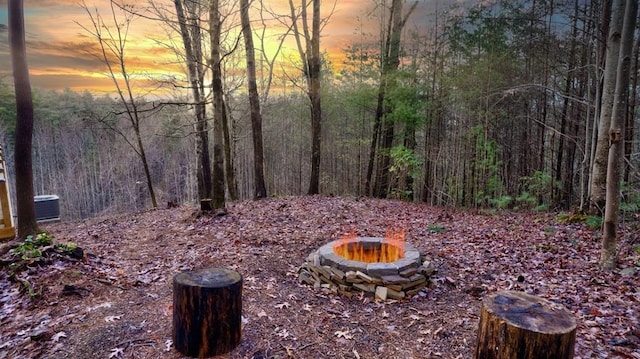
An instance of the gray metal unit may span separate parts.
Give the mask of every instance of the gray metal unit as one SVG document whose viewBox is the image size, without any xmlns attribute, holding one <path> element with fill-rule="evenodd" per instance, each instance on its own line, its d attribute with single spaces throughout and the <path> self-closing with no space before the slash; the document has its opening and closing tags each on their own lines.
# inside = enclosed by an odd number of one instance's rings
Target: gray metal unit
<svg viewBox="0 0 640 359">
<path fill-rule="evenodd" d="M 59 197 L 56 195 L 39 195 L 34 197 L 35 211 L 37 221 L 55 221 L 60 220 Z"/>
</svg>

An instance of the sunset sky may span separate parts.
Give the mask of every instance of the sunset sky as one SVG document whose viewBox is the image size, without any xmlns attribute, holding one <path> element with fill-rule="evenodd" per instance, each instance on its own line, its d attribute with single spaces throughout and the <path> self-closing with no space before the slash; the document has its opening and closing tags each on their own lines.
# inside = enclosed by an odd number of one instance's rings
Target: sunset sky
<svg viewBox="0 0 640 359">
<path fill-rule="evenodd" d="M 98 44 L 96 39 L 89 36 L 78 23 L 88 27 L 92 26 L 86 11 L 80 7 L 78 0 L 24 0 L 27 47 L 32 86 L 59 90 L 67 88 L 77 91 L 88 90 L 95 93 L 113 93 L 114 86 L 105 75 L 106 67 L 93 56 L 98 52 Z M 168 38 L 166 31 L 153 21 L 137 18 L 131 25 L 128 45 L 127 62 L 132 72 L 183 75 L 181 66 L 175 64 L 176 57 L 168 50 L 157 44 L 155 40 L 163 41 Z M 339 65 L 340 55 L 343 49 L 356 40 L 360 21 L 374 6 L 373 0 L 338 0 L 335 6 L 335 11 L 322 33 L 321 48 L 329 53 L 335 65 Z M 434 18 L 434 10 L 436 6 L 442 11 L 455 3 L 464 3 L 472 1 L 454 0 L 423 0 L 411 18 L 411 22 L 406 28 L 429 28 Z M 0 80 L 8 82 L 11 72 L 7 33 L 7 0 L 0 0 Z M 109 0 L 86 0 L 87 6 L 92 9 L 97 7 L 104 18 L 110 17 Z M 284 12 L 288 9 L 287 0 L 265 1 L 275 8 Z M 335 2 L 326 0 L 322 2 L 324 15 L 328 13 Z M 367 32 L 377 32 L 377 23 L 365 23 Z M 296 51 L 293 42 L 288 45 L 290 51 Z M 283 29 L 274 27 L 274 34 Z M 146 1 L 133 2 L 146 5 Z M 155 0 L 162 2 L 167 0 Z"/>
</svg>

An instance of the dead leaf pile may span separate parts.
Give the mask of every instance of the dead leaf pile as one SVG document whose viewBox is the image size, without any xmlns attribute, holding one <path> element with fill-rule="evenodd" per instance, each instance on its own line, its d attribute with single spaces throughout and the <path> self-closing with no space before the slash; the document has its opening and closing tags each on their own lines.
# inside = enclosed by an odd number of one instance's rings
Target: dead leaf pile
<svg viewBox="0 0 640 359">
<path fill-rule="evenodd" d="M 555 215 L 535 213 L 481 213 L 432 207 L 421 204 L 372 199 L 331 198 L 314 196 L 267 199 L 229 204 L 226 216 L 209 217 L 196 215 L 196 208 L 191 206 L 90 219 L 80 223 L 58 223 L 45 226 L 56 242 L 74 242 L 83 248 L 86 256 L 80 261 L 57 260 L 45 266 L 32 266 L 20 274 L 33 286 L 31 299 L 21 282 L 9 279 L 7 269 L 0 272 L 0 358 L 181 358 L 172 343 L 172 278 L 178 272 L 221 265 L 239 271 L 243 276 L 243 338 L 240 346 L 224 358 L 468 358 L 474 354 L 481 301 L 486 294 L 499 290 L 521 290 L 565 305 L 578 319 L 576 358 L 640 358 L 640 256 L 634 247 L 640 245 L 638 223 L 624 223 L 620 229 L 619 271 L 603 272 L 598 269 L 599 235 L 582 224 L 559 224 Z M 296 270 L 310 252 L 352 230 L 360 236 L 383 236 L 389 227 L 405 227 L 407 240 L 435 265 L 437 287 L 403 301 L 376 302 L 371 296 L 357 295 L 350 299 L 329 295 L 298 283 Z"/>
</svg>

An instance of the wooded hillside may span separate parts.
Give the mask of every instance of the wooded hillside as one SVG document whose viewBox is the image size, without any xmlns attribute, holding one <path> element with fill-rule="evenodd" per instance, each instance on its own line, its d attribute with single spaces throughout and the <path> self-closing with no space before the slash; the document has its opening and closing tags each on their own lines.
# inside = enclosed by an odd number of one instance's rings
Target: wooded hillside
<svg viewBox="0 0 640 359">
<path fill-rule="evenodd" d="M 424 28 L 402 28 L 400 21 L 412 16 L 410 6 L 396 8 L 388 6 L 371 6 L 370 17 L 381 24 L 378 35 L 364 33 L 344 51 L 344 64 L 322 60 L 321 87 L 322 110 L 319 191 L 324 194 L 397 198 L 439 205 L 529 209 L 586 209 L 590 202 L 592 173 L 601 111 L 602 85 L 611 1 L 568 2 L 542 1 L 499 1 L 494 4 L 463 9 L 440 9 L 424 21 Z M 106 212 L 147 208 L 151 205 L 145 176 L 135 144 L 135 133 L 121 100 L 87 93 L 35 91 L 34 165 L 36 194 L 59 194 L 63 218 L 78 219 Z M 312 125 L 308 88 L 304 85 L 307 68 L 294 59 L 263 57 L 256 62 L 261 105 L 265 181 L 268 196 L 307 193 L 312 173 L 312 138 L 319 124 Z M 142 137 L 152 181 L 160 205 L 197 201 L 198 131 L 211 131 L 213 113 L 208 79 L 210 68 L 204 65 L 199 82 L 188 82 L 188 77 L 155 85 L 158 94 L 170 88 L 202 87 L 209 126 L 200 128 L 192 93 L 154 97 L 154 90 L 135 98 Z M 238 9 L 221 3 L 220 12 L 229 16 L 220 45 L 223 78 L 225 135 L 227 198 L 245 199 L 254 197 L 254 154 L 248 95 L 244 86 L 244 50 L 238 44 Z M 629 102 L 625 115 L 622 211 L 637 212 L 640 205 L 640 123 L 636 115 L 639 41 L 634 41 Z M 0 84 L 1 140 L 10 160 L 15 126 L 14 97 L 8 83 Z M 208 6 L 184 8 L 200 17 L 198 34 L 208 40 Z M 288 35 L 294 18 L 302 15 L 294 3 L 289 19 L 270 25 Z M 258 10 L 264 18 L 277 18 L 255 2 L 251 14 Z M 254 21 L 255 33 L 260 33 L 260 22 Z M 263 43 L 256 41 L 258 57 Z"/>
</svg>

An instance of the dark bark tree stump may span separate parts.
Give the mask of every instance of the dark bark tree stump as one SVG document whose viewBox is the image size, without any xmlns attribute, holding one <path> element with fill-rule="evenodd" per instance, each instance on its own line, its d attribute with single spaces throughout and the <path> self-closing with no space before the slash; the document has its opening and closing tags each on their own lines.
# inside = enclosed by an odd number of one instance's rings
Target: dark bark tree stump
<svg viewBox="0 0 640 359">
<path fill-rule="evenodd" d="M 175 275 L 173 282 L 173 338 L 175 348 L 184 355 L 203 358 L 226 353 L 234 349 L 241 342 L 242 286 L 242 277 L 237 271 L 221 268 L 209 268 L 196 271 L 185 272 Z"/>
<path fill-rule="evenodd" d="M 551 301 L 521 292 L 511 291 L 502 291 L 490 295 L 485 298 L 482 305 L 479 327 L 476 354 L 477 359 L 505 358 L 532 359 L 568 359 L 574 357 L 576 329 L 576 321 L 572 313 L 562 306 Z"/>
<path fill-rule="evenodd" d="M 208 198 L 204 199 L 201 199 L 200 201 L 200 205 L 201 211 L 212 211 L 213 209 L 212 203 L 212 199 Z"/>
</svg>

